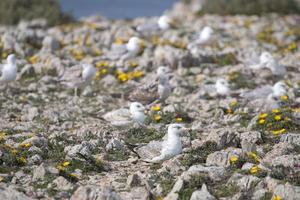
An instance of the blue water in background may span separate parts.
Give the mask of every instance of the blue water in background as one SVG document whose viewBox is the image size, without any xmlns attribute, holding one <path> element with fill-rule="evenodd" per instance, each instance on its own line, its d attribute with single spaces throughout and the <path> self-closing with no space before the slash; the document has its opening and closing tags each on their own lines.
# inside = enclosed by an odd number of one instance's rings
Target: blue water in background
<svg viewBox="0 0 300 200">
<path fill-rule="evenodd" d="M 79 18 L 85 16 L 97 15 L 101 15 L 111 19 L 116 19 L 120 18 L 124 19 L 128 19 L 145 16 L 145 17 L 152 16 L 158 16 L 162 14 L 166 10 L 171 8 L 174 3 L 179 0 L 60 0 L 62 9 L 65 11 L 71 12 L 76 18 Z"/>
</svg>

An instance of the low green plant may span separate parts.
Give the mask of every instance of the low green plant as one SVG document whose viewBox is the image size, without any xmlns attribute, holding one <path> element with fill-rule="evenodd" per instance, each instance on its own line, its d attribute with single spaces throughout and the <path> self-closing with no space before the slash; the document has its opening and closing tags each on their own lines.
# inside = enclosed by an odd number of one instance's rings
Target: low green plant
<svg viewBox="0 0 300 200">
<path fill-rule="evenodd" d="M 4 0 L 0 0 L 0 24 L 10 24 L 8 25 L 17 24 L 21 20 L 31 20 L 37 18 L 44 18 L 48 20 L 49 25 L 55 25 L 64 23 L 72 21 L 73 19 L 71 15 L 66 13 L 62 12 L 58 0 Z"/>
<path fill-rule="evenodd" d="M 299 6 L 295 0 L 254 0 L 248 1 L 250 0 L 208 0 L 203 6 L 199 13 L 200 14 L 205 14 L 210 13 L 208 14 L 231 15 L 235 15 L 239 14 L 246 15 L 261 15 L 269 13 L 292 14 L 300 13 L 300 9 Z"/>
</svg>

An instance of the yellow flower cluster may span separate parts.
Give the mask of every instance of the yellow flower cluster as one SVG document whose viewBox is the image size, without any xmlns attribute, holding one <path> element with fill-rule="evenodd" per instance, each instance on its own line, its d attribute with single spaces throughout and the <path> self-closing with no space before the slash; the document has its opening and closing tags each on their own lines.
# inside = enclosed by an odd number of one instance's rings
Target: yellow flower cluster
<svg viewBox="0 0 300 200">
<path fill-rule="evenodd" d="M 257 162 L 261 162 L 261 158 L 255 153 L 254 152 L 250 152 L 249 151 L 248 156 L 253 159 Z"/>
<path fill-rule="evenodd" d="M 29 62 L 32 64 L 35 64 L 39 62 L 39 57 L 36 55 L 33 56 L 29 58 Z"/>
<path fill-rule="evenodd" d="M 258 166 L 254 166 L 250 168 L 250 173 L 252 174 L 256 174 L 261 170 Z"/>
<path fill-rule="evenodd" d="M 83 59 L 85 56 L 85 52 L 84 54 L 83 50 L 79 50 L 81 49 L 77 50 L 73 50 L 72 53 L 75 59 L 79 61 Z"/>
<path fill-rule="evenodd" d="M 183 120 L 183 118 L 179 117 L 178 116 L 175 120 L 177 121 L 175 122 L 182 122 Z"/>
<path fill-rule="evenodd" d="M 280 196 L 276 195 L 275 194 L 272 198 L 272 200 L 282 200 L 282 198 Z"/>
<path fill-rule="evenodd" d="M 154 111 L 160 111 L 161 110 L 161 106 L 159 105 L 154 105 L 154 107 L 153 105 L 151 109 Z"/>
<path fill-rule="evenodd" d="M 284 128 L 279 130 L 273 131 L 271 132 L 276 136 L 278 136 L 282 134 L 286 133 L 286 128 L 285 130 Z"/>
<path fill-rule="evenodd" d="M 297 43 L 295 42 L 290 43 L 284 50 L 284 53 L 288 53 L 293 52 L 298 49 Z"/>
<path fill-rule="evenodd" d="M 143 71 L 134 71 L 132 72 L 126 72 L 128 73 L 122 72 L 117 72 L 117 76 L 118 80 L 120 80 L 122 82 L 128 82 L 126 81 L 131 80 L 137 78 L 143 77 L 145 74 L 145 72 Z"/>
<path fill-rule="evenodd" d="M 234 164 L 238 161 L 238 157 L 236 156 L 232 156 L 230 157 L 230 161 L 233 165 Z"/>
</svg>

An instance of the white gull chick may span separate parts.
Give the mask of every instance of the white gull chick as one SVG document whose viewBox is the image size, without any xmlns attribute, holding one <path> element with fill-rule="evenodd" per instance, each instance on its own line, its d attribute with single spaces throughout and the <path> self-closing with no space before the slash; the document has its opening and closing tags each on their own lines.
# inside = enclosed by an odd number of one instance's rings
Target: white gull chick
<svg viewBox="0 0 300 200">
<path fill-rule="evenodd" d="M 173 20 L 169 17 L 165 15 L 164 15 L 159 18 L 157 23 L 159 28 L 162 30 L 166 30 L 171 28 L 173 24 Z"/>
<path fill-rule="evenodd" d="M 167 139 L 163 142 L 161 151 L 159 156 L 157 156 L 151 159 L 144 159 L 144 161 L 153 163 L 157 163 L 162 162 L 166 160 L 170 159 L 179 154 L 182 153 L 182 145 L 180 137 L 180 134 L 188 130 L 189 129 L 185 128 L 182 124 L 172 124 L 168 126 Z"/>
<path fill-rule="evenodd" d="M 7 58 L 7 63 L 3 65 L 0 66 L 0 83 L 3 84 L 7 84 L 11 82 L 16 80 L 17 73 L 17 69 L 16 58 L 14 54 L 10 54 Z"/>
<path fill-rule="evenodd" d="M 263 52 L 261 56 L 260 55 L 260 59 L 261 65 L 262 65 L 271 70 L 272 74 L 276 76 L 284 76 L 287 72 L 285 66 L 279 64 L 273 56 L 268 52 Z"/>
<path fill-rule="evenodd" d="M 126 44 L 118 45 L 120 44 L 113 44 L 112 47 L 111 51 L 107 53 L 107 57 L 112 60 L 119 60 L 117 59 L 125 60 L 133 58 L 137 56 L 138 56 L 139 53 L 141 53 L 144 47 L 144 41 L 137 37 L 131 37 Z"/>
<path fill-rule="evenodd" d="M 149 22 L 142 24 L 138 25 L 136 28 L 137 31 L 142 34 L 147 35 L 155 34 L 161 31 L 165 31 L 173 27 L 174 26 L 174 22 L 173 21 L 170 17 L 166 15 L 161 15 L 163 16 L 159 17 L 157 21 Z"/>
<path fill-rule="evenodd" d="M 218 79 L 215 84 L 215 88 L 218 95 L 223 96 L 225 96 L 230 95 L 231 89 L 230 91 L 229 84 L 225 79 Z"/>
<path fill-rule="evenodd" d="M 254 70 L 261 70 L 265 68 L 270 70 L 271 71 L 273 75 L 278 76 L 284 76 L 287 72 L 286 67 L 278 63 L 276 59 L 270 54 L 272 53 L 266 52 L 262 52 L 262 53 L 259 57 L 259 63 L 257 63 L 250 65 L 250 68 Z"/>
<path fill-rule="evenodd" d="M 134 125 L 134 124 L 138 124 L 140 126 L 144 126 L 145 121 L 147 117 L 145 114 L 145 108 L 141 103 L 137 102 L 134 102 L 130 104 L 130 106 L 129 110 L 124 108 L 116 110 L 107 113 L 103 116 L 103 120 L 104 119 L 112 124 L 112 125 L 120 127 Z"/>
<path fill-rule="evenodd" d="M 279 81 L 272 86 L 271 85 L 267 85 L 260 88 L 258 88 L 250 92 L 244 93 L 240 95 L 242 97 L 248 100 L 253 100 L 258 99 L 265 98 L 269 96 L 269 98 L 274 97 L 280 97 L 286 95 L 288 91 L 288 87 L 283 81 Z"/>
<path fill-rule="evenodd" d="M 211 42 L 213 37 L 213 34 L 214 32 L 212 28 L 208 26 L 204 27 L 200 33 L 200 34 L 197 40 L 196 41 L 197 44 L 207 44 Z"/>
<path fill-rule="evenodd" d="M 77 96 L 77 92 L 78 88 L 82 88 L 87 86 L 87 85 L 91 83 L 94 78 L 96 74 L 97 70 L 92 64 L 82 64 L 70 68 L 66 70 L 60 79 L 61 83 L 66 86 L 75 90 L 75 96 Z"/>
</svg>

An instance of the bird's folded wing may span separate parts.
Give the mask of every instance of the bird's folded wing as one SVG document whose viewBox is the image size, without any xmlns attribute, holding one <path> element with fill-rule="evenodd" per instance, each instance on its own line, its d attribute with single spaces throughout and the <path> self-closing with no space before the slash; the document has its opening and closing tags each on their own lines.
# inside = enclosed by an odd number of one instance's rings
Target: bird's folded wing
<svg viewBox="0 0 300 200">
<path fill-rule="evenodd" d="M 160 97 L 157 91 L 157 87 L 153 86 L 149 87 L 146 87 L 142 86 L 137 88 L 131 92 L 128 98 L 131 101 L 137 101 L 142 103 L 143 104 L 147 104 L 151 103 Z"/>
<path fill-rule="evenodd" d="M 76 80 L 81 79 L 82 73 L 82 67 L 78 65 L 74 66 L 65 70 L 65 71 L 60 79 L 62 81 L 72 81 Z"/>
<path fill-rule="evenodd" d="M 145 33 L 154 32 L 159 30 L 159 28 L 157 24 L 157 22 L 156 24 L 153 20 L 153 22 L 151 22 L 143 24 L 137 26 L 136 29 L 138 32 Z"/>
<path fill-rule="evenodd" d="M 109 112 L 104 115 L 103 114 L 103 118 L 107 121 L 112 123 L 113 124 L 117 124 L 115 125 L 119 124 L 121 125 L 121 124 L 125 123 L 125 124 L 131 121 L 131 117 L 130 113 L 128 109 L 120 109 L 116 110 Z"/>
<path fill-rule="evenodd" d="M 208 92 L 206 93 L 211 93 L 216 92 L 216 89 L 214 84 L 208 84 L 203 86 L 204 91 Z"/>
<path fill-rule="evenodd" d="M 253 90 L 253 91 L 241 94 L 241 97 L 246 98 L 244 99 L 252 100 L 260 98 L 264 98 L 266 97 L 273 92 L 272 86 L 269 85 L 259 88 Z"/>
<path fill-rule="evenodd" d="M 151 141 L 151 142 L 144 146 L 137 148 L 136 151 L 141 158 L 142 159 L 151 159 L 157 156 L 159 156 L 161 151 L 163 142 L 159 141 Z"/>
</svg>

